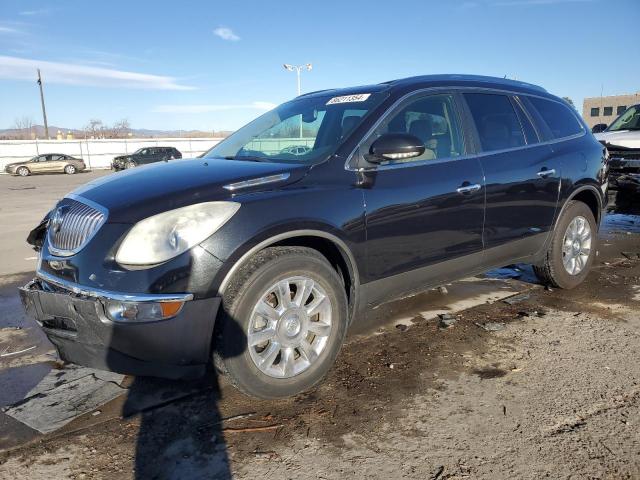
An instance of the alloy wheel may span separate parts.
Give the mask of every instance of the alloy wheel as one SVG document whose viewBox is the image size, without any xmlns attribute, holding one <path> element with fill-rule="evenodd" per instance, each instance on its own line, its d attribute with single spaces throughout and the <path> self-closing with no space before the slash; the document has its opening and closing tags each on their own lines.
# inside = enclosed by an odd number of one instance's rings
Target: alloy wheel
<svg viewBox="0 0 640 480">
<path fill-rule="evenodd" d="M 256 366 L 262 373 L 275 378 L 289 378 L 304 372 L 314 364 L 327 345 L 332 328 L 332 309 L 331 302 L 325 290 L 314 280 L 305 276 L 287 277 L 277 282 L 263 292 L 253 309 L 249 323 L 247 334 L 247 339 L 250 356 Z"/>
<path fill-rule="evenodd" d="M 576 216 L 568 226 L 563 239 L 562 250 L 562 257 L 565 270 L 571 275 L 579 275 L 584 269 L 591 253 L 592 236 L 590 224 L 584 216 Z"/>
</svg>

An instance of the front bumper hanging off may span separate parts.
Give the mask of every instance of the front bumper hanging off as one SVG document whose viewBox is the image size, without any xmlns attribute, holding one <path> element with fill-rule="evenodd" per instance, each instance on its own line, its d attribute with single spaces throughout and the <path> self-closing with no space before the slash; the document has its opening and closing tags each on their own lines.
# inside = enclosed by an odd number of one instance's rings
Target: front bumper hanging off
<svg viewBox="0 0 640 480">
<path fill-rule="evenodd" d="M 178 314 L 172 318 L 150 322 L 115 322 L 105 313 L 104 300 L 147 301 L 163 301 L 169 298 L 175 299 L 177 295 L 128 295 L 98 290 L 87 290 L 78 285 L 61 284 L 53 280 L 38 277 L 20 289 L 20 296 L 27 313 L 36 319 L 49 339 L 55 346 L 62 360 L 81 365 L 126 374 L 155 376 L 167 378 L 193 378 L 203 375 L 210 361 L 213 328 L 220 301 L 218 297 L 186 301 Z M 184 295 L 185 300 L 192 297 Z"/>
</svg>

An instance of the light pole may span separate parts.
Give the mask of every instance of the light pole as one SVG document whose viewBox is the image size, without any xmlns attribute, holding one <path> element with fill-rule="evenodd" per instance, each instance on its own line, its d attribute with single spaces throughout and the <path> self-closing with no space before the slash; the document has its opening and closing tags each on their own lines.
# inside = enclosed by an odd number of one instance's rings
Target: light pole
<svg viewBox="0 0 640 480">
<path fill-rule="evenodd" d="M 297 95 L 299 96 L 301 93 L 300 72 L 304 69 L 311 71 L 312 69 L 312 63 L 308 63 L 303 65 L 299 65 L 283 64 L 284 68 L 289 71 L 296 71 L 297 75 Z"/>
<path fill-rule="evenodd" d="M 48 141 L 49 135 L 47 118 L 46 113 L 44 96 L 43 89 L 42 80 L 39 67 L 37 71 L 38 78 L 37 81 L 40 90 L 41 104 L 43 116 L 45 132 L 45 136 Z"/>
<path fill-rule="evenodd" d="M 301 92 L 301 85 L 300 74 L 303 69 L 310 71 L 312 70 L 312 63 L 308 63 L 303 65 L 299 65 L 283 64 L 284 68 L 289 71 L 296 71 L 297 77 L 297 95 L 300 96 Z M 299 138 L 302 138 L 303 134 L 302 114 L 300 117 L 299 134 Z"/>
</svg>

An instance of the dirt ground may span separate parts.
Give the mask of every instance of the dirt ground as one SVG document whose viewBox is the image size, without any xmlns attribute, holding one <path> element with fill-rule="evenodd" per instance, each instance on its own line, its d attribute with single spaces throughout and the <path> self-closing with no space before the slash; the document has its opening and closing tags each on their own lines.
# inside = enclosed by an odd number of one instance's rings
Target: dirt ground
<svg viewBox="0 0 640 480">
<path fill-rule="evenodd" d="M 602 241 L 597 264 L 585 284 L 572 291 L 550 290 L 529 282 L 529 274 L 512 281 L 520 295 L 502 300 L 489 300 L 453 314 L 455 325 L 444 329 L 433 315 L 434 292 L 381 307 L 375 314 L 380 323 L 351 335 L 328 379 L 314 391 L 285 401 L 256 401 L 244 397 L 220 379 L 213 379 L 185 398 L 159 405 L 129 417 L 122 416 L 142 381 L 134 379 L 126 395 L 54 432 L 5 449 L 0 455 L 0 478 L 15 479 L 118 479 L 293 478 L 540 479 L 640 479 L 640 216 L 610 213 L 602 230 Z M 437 292 L 444 299 L 451 293 Z"/>
</svg>

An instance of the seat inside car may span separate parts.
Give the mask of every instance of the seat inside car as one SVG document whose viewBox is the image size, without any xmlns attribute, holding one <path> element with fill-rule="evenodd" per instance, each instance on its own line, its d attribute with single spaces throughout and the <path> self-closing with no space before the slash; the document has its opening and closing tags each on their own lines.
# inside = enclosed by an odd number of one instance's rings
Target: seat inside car
<svg viewBox="0 0 640 480">
<path fill-rule="evenodd" d="M 415 136 L 423 142 L 425 146 L 425 153 L 418 157 L 411 160 L 428 160 L 437 158 L 436 153 L 437 141 L 433 136 L 433 128 L 430 120 L 424 119 L 419 119 L 411 121 L 409 128 L 408 133 Z"/>
<path fill-rule="evenodd" d="M 510 127 L 504 119 L 494 116 L 485 116 L 482 120 L 480 128 L 480 135 L 482 139 L 484 149 L 489 150 L 497 150 L 510 148 L 512 146 L 511 142 Z"/>
</svg>

